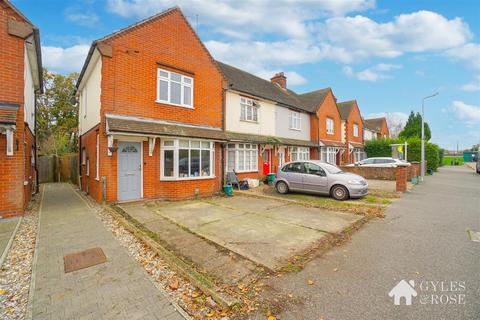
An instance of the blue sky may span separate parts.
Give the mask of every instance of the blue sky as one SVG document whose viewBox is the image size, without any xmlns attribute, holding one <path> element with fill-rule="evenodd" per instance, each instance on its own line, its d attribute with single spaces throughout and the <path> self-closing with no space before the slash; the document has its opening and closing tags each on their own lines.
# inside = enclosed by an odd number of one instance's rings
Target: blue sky
<svg viewBox="0 0 480 320">
<path fill-rule="evenodd" d="M 44 64 L 53 71 L 64 73 L 80 70 L 91 41 L 174 5 L 179 5 L 215 58 L 254 73 L 267 79 L 276 72 L 285 70 L 289 87 L 299 93 L 325 87 L 332 87 L 339 101 L 357 99 L 364 117 L 386 114 L 389 121 L 394 124 L 404 122 L 410 110 L 419 111 L 422 97 L 438 91 L 438 96 L 426 102 L 426 118 L 432 130 L 432 141 L 448 149 L 453 149 L 458 141 L 460 148 L 468 148 L 480 141 L 480 2 L 473 0 L 448 1 L 444 0 L 419 1 L 327 0 L 310 1 L 302 0 L 272 0 L 218 1 L 196 0 L 76 0 L 68 1 L 46 0 L 40 2 L 29 0 L 12 1 L 41 31 Z"/>
</svg>

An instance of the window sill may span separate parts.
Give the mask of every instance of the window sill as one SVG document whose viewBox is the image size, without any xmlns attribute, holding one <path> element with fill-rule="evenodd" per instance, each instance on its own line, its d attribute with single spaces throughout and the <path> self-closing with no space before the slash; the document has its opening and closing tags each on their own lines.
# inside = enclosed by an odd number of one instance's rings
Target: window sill
<svg viewBox="0 0 480 320">
<path fill-rule="evenodd" d="M 257 173 L 260 171 L 256 170 L 246 170 L 244 171 L 236 170 L 235 173 Z"/>
<path fill-rule="evenodd" d="M 334 135 L 334 132 L 328 132 L 325 134 L 330 135 Z"/>
<path fill-rule="evenodd" d="M 155 103 L 158 104 L 162 104 L 172 106 L 180 107 L 188 109 L 193 109 L 191 110 L 196 109 L 193 106 L 189 106 L 177 104 L 172 103 L 164 101 L 156 100 Z"/>
<path fill-rule="evenodd" d="M 290 127 L 290 130 L 299 131 L 301 131 L 301 129 L 295 128 Z"/>
<path fill-rule="evenodd" d="M 161 176 L 160 181 L 180 181 L 199 180 L 204 180 L 213 179 L 217 177 L 215 176 L 201 176 L 199 177 L 184 177 L 180 178 L 174 177 L 162 177 Z"/>
<path fill-rule="evenodd" d="M 254 124 L 259 124 L 259 121 L 247 120 L 240 119 L 241 122 L 253 123 Z"/>
</svg>

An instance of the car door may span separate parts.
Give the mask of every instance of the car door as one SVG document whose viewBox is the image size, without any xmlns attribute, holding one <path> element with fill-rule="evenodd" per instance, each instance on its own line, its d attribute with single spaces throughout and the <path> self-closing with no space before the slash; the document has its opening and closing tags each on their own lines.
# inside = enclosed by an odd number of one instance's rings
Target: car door
<svg viewBox="0 0 480 320">
<path fill-rule="evenodd" d="M 324 170 L 319 165 L 312 163 L 308 162 L 304 164 L 303 185 L 303 189 L 306 191 L 318 193 L 328 193 L 328 179 Z"/>
<path fill-rule="evenodd" d="M 290 189 L 301 190 L 303 189 L 303 173 L 304 171 L 302 162 L 296 162 L 286 165 L 282 170 L 283 174 L 285 178 L 288 182 L 289 186 Z"/>
</svg>

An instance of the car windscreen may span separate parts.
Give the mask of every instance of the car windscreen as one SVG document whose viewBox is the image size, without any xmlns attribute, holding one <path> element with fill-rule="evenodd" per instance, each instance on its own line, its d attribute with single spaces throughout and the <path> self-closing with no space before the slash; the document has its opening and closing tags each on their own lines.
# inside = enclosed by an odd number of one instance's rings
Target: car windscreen
<svg viewBox="0 0 480 320">
<path fill-rule="evenodd" d="M 333 174 L 342 173 L 343 171 L 339 168 L 333 165 L 326 163 L 322 163 L 322 167 L 331 174 Z"/>
</svg>

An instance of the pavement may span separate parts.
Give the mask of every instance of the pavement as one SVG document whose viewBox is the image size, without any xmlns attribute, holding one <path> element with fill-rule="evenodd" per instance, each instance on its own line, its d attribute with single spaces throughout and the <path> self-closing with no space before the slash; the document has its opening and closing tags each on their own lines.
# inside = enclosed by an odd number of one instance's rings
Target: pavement
<svg viewBox="0 0 480 320">
<path fill-rule="evenodd" d="M 231 251 L 249 260 L 273 270 L 282 267 L 292 255 L 299 254 L 330 234 L 340 233 L 362 218 L 362 216 L 316 208 L 312 208 L 270 199 L 255 198 L 238 195 L 231 198 L 219 197 L 206 200 L 198 200 L 167 204 L 161 203 L 156 206 L 150 203 L 149 208 L 159 216 L 172 222 L 207 240 Z M 157 228 L 162 228 L 161 224 L 151 220 L 144 222 L 147 227 L 156 232 L 162 237 L 162 233 Z M 122 208 L 134 217 L 140 215 L 133 211 L 135 204 L 121 206 Z M 192 253 L 197 250 L 189 248 Z M 136 206 L 144 206 L 141 202 Z"/>
<path fill-rule="evenodd" d="M 266 293 L 266 297 L 271 298 L 293 294 L 292 302 L 281 305 L 283 312 L 276 314 L 277 319 L 343 319 L 480 319 L 480 243 L 470 241 L 466 229 L 480 230 L 480 175 L 465 167 L 444 167 L 432 176 L 426 177 L 424 182 L 392 204 L 386 211 L 386 218 L 373 220 L 353 235 L 351 241 L 311 260 L 302 271 L 271 279 L 267 284 L 270 288 Z M 412 292 L 406 294 L 412 298 L 412 305 L 406 305 L 406 299 L 402 298 L 399 305 L 394 305 L 394 298 L 388 294 L 402 280 L 411 281 L 417 296 L 411 296 Z"/>
<path fill-rule="evenodd" d="M 14 218 L 0 219 L 0 267 L 1 267 L 3 260 L 2 258 L 6 255 L 6 251 L 8 250 L 7 246 L 8 246 L 18 223 L 20 219 L 19 217 L 12 217 Z"/>
<path fill-rule="evenodd" d="M 105 227 L 96 214 L 68 184 L 59 183 L 55 184 L 46 184 L 40 210 L 40 219 L 37 249 L 32 276 L 34 283 L 30 311 L 33 319 L 155 319 L 178 320 L 185 318 L 170 301 L 162 290 L 154 285 L 142 267 L 134 260 Z M 89 249 L 99 246 L 106 254 L 107 262 L 65 274 L 63 259 L 65 255 Z"/>
</svg>

